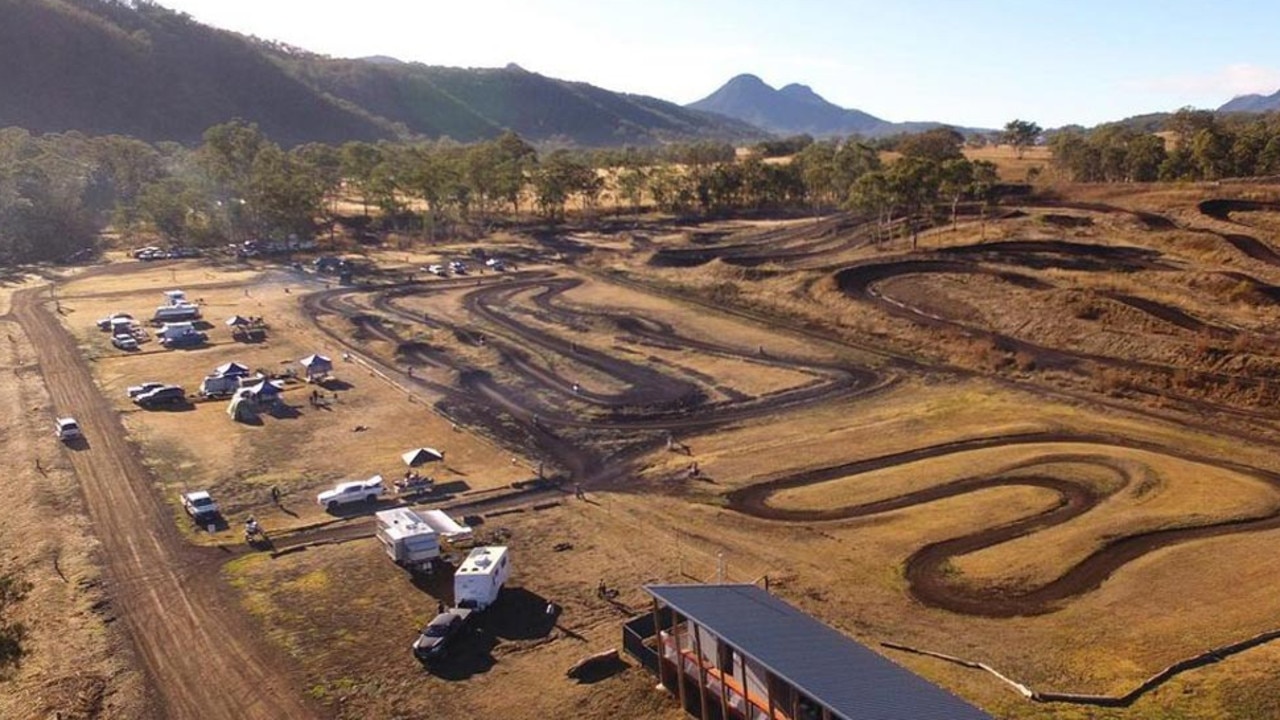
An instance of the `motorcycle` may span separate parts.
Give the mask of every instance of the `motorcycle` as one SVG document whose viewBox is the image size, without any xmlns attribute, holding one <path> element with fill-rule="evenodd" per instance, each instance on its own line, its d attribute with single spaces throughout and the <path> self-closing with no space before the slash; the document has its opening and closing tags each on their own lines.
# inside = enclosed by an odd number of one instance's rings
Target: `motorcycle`
<svg viewBox="0 0 1280 720">
<path fill-rule="evenodd" d="M 246 543 L 252 545 L 266 540 L 266 534 L 256 519 L 251 518 L 245 522 L 244 535 Z"/>
</svg>

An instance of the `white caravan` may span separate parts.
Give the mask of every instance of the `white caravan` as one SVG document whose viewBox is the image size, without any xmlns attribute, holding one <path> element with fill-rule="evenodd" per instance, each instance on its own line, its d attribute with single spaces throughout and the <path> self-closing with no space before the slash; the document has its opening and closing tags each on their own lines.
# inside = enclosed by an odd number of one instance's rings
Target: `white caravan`
<svg viewBox="0 0 1280 720">
<path fill-rule="evenodd" d="M 377 527 L 376 536 L 389 557 L 398 564 L 411 570 L 430 569 L 434 561 L 440 557 L 440 545 L 436 532 L 415 512 L 407 507 L 375 512 Z"/>
<path fill-rule="evenodd" d="M 454 581 L 454 605 L 458 607 L 478 610 L 483 610 L 496 601 L 503 586 L 509 577 L 511 568 L 508 556 L 508 548 L 504 546 L 475 547 L 456 571 Z"/>
</svg>

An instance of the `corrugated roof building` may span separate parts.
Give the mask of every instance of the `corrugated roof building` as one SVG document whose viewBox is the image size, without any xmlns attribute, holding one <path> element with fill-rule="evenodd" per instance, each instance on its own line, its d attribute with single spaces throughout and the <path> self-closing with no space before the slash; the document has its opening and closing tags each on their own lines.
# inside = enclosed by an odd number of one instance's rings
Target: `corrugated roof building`
<svg viewBox="0 0 1280 720">
<path fill-rule="evenodd" d="M 993 720 L 989 715 L 824 624 L 755 585 L 649 585 L 644 588 L 653 598 L 653 612 L 629 622 L 624 631 L 624 645 L 630 654 L 652 670 L 690 713 L 703 719 L 738 720 Z"/>
</svg>

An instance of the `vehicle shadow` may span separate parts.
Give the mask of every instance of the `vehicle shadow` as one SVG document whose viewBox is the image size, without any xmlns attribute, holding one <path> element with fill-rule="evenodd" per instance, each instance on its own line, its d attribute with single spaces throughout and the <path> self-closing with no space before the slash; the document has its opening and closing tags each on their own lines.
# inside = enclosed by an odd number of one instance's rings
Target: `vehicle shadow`
<svg viewBox="0 0 1280 720">
<path fill-rule="evenodd" d="M 396 507 L 400 504 L 397 498 L 390 497 L 377 500 L 371 503 L 362 501 L 343 503 L 331 508 L 326 508 L 325 512 L 332 517 L 341 518 L 348 518 L 372 514 L 381 510 Z"/>
<path fill-rule="evenodd" d="M 82 451 L 90 449 L 90 445 L 86 437 L 82 436 L 64 439 L 61 442 L 69 449 L 75 451 Z"/>
<path fill-rule="evenodd" d="M 197 408 L 193 403 L 185 401 L 181 403 L 169 403 L 161 405 L 144 405 L 138 406 L 141 410 L 149 412 L 186 412 L 193 411 Z"/>
<path fill-rule="evenodd" d="M 463 493 L 471 489 L 469 484 L 462 480 L 454 480 L 435 484 L 431 490 L 423 495 L 440 496 L 449 496 Z"/>
<path fill-rule="evenodd" d="M 497 601 L 481 615 L 477 626 L 497 637 L 507 640 L 529 640 L 547 637 L 554 630 L 557 619 L 557 612 L 548 613 L 548 599 L 522 587 L 505 587 Z"/>
<path fill-rule="evenodd" d="M 478 626 L 469 630 L 465 630 L 454 639 L 455 644 L 446 657 L 431 663 L 424 663 L 424 669 L 440 679 L 448 681 L 462 681 L 487 672 L 497 663 L 491 651 L 498 645 L 498 639 Z"/>
</svg>

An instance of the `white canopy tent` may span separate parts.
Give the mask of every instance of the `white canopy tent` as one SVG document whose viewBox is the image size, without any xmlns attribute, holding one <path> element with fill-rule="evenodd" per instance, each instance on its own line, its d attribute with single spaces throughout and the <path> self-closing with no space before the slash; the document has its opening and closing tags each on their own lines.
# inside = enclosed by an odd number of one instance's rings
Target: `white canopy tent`
<svg viewBox="0 0 1280 720">
<path fill-rule="evenodd" d="M 444 461 L 444 453 L 433 448 L 425 447 L 421 447 L 406 452 L 402 454 L 402 458 L 406 465 L 413 467 L 430 462 Z"/>
<path fill-rule="evenodd" d="M 312 381 L 323 378 L 332 372 L 333 368 L 333 364 L 330 358 L 316 353 L 300 359 L 300 364 L 303 366 L 305 375 L 308 381 Z"/>
</svg>

